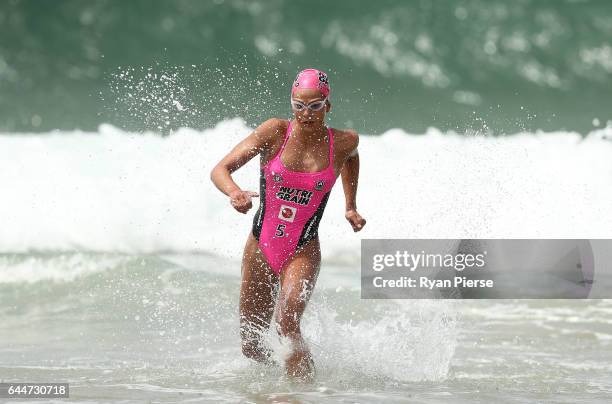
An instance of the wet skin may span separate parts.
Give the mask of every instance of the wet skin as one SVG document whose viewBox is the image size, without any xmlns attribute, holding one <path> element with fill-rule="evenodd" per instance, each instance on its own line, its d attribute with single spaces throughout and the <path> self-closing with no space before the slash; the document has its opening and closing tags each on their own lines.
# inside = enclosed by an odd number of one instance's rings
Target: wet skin
<svg viewBox="0 0 612 404">
<path fill-rule="evenodd" d="M 244 250 L 241 268 L 240 310 L 240 331 L 243 355 L 262 363 L 275 364 L 270 351 L 262 338 L 274 320 L 276 331 L 291 346 L 290 353 L 285 360 L 287 374 L 303 380 L 312 380 L 315 374 L 314 361 L 300 331 L 300 322 L 316 284 L 321 262 L 320 246 L 318 237 L 311 240 L 296 251 L 283 268 L 279 277 L 274 273 L 267 263 L 253 234 L 249 233 Z M 310 172 L 321 171 L 328 166 L 329 139 L 323 120 L 331 107 L 330 102 L 320 111 L 312 111 L 307 108 L 302 111 L 295 110 L 291 133 L 281 157 L 284 166 L 293 171 Z M 261 128 L 259 143 L 266 145 L 253 152 L 255 142 L 247 139 L 240 144 L 214 168 L 211 177 L 219 189 L 230 196 L 233 208 L 245 214 L 252 206 L 251 197 L 263 197 L 252 191 L 242 191 L 228 178 L 230 173 L 244 164 L 256 153 L 260 154 L 260 165 L 264 165 L 280 151 L 288 123 L 283 120 L 270 121 L 268 128 Z M 355 231 L 361 231 L 366 221 L 356 212 L 355 195 L 358 172 L 358 159 L 354 158 L 359 136 L 353 131 L 334 129 L 334 172 L 336 176 L 342 174 L 347 201 L 346 218 Z M 301 89 L 295 93 L 294 98 L 306 104 L 325 98 L 317 89 Z"/>
</svg>

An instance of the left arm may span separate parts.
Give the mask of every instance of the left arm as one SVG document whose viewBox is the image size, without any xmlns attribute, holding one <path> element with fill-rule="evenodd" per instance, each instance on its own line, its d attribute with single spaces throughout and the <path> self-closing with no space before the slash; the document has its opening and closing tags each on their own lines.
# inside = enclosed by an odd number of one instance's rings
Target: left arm
<svg viewBox="0 0 612 404">
<path fill-rule="evenodd" d="M 341 174 L 346 204 L 345 202 L 346 211 L 357 209 L 356 202 L 356 196 L 358 183 L 359 169 L 359 155 L 356 148 L 348 157 L 341 169 Z"/>
<path fill-rule="evenodd" d="M 350 130 L 351 138 L 350 152 L 341 169 L 341 174 L 345 196 L 345 216 L 353 228 L 354 232 L 360 231 L 362 229 L 366 222 L 357 211 L 356 200 L 360 162 L 357 148 L 359 141 L 358 134 Z"/>
</svg>

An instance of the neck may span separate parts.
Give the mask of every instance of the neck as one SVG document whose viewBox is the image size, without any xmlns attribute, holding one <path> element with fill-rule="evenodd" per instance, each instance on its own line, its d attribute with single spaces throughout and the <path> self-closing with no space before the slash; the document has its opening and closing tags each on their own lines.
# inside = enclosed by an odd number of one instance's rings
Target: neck
<svg viewBox="0 0 612 404">
<path fill-rule="evenodd" d="M 327 131 L 325 127 L 322 123 L 318 125 L 301 125 L 295 118 L 292 122 L 292 131 L 296 136 L 299 141 L 304 144 L 315 144 L 324 141 L 327 135 Z"/>
</svg>

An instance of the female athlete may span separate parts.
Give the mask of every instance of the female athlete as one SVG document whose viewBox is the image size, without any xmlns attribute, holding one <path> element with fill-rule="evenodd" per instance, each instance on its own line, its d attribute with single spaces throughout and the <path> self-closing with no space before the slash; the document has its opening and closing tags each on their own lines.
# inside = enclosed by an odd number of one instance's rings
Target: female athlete
<svg viewBox="0 0 612 404">
<path fill-rule="evenodd" d="M 241 273 L 242 277 L 239 303 L 242 350 L 245 356 L 263 363 L 274 363 L 270 349 L 265 346 L 263 336 L 274 316 L 277 333 L 291 344 L 291 352 L 285 360 L 286 374 L 310 381 L 314 376 L 314 362 L 300 331 L 300 321 L 317 280 L 321 260 L 318 227 L 337 175 L 341 174 L 346 203 L 345 217 L 355 232 L 361 230 L 367 221 L 357 212 L 356 197 L 359 170 L 358 135 L 355 131 L 334 129 L 324 126 L 325 117 L 331 108 L 329 83 L 326 73 L 315 69 L 305 69 L 297 75 L 292 87 L 291 100 L 293 119 L 287 120 L 272 118 L 264 122 L 229 152 L 211 171 L 211 179 L 217 188 L 230 198 L 230 202 L 234 209 L 244 214 L 252 207 L 252 197 L 261 197 L 259 208 L 254 217 L 243 254 Z M 260 155 L 260 193 L 240 189 L 230 175 L 258 154 Z"/>
</svg>

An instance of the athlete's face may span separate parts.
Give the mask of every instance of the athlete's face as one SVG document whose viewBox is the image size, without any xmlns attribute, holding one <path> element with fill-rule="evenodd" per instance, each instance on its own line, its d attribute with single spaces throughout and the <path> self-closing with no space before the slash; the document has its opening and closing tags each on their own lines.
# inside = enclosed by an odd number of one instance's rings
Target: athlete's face
<svg viewBox="0 0 612 404">
<path fill-rule="evenodd" d="M 313 128 L 322 126 L 325 118 L 325 114 L 330 111 L 331 105 L 327 99 L 325 107 L 318 111 L 314 111 L 310 108 L 303 108 L 299 111 L 294 108 L 292 108 L 295 118 L 299 123 L 305 127 L 311 127 Z M 299 89 L 301 90 L 296 90 L 292 97 L 292 99 L 306 105 L 320 101 L 326 98 L 318 89 Z"/>
</svg>

